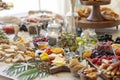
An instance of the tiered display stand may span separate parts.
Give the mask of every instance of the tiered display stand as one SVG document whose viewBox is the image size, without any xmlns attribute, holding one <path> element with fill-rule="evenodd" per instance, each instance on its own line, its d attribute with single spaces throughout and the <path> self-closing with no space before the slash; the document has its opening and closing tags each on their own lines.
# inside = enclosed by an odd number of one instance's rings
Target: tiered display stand
<svg viewBox="0 0 120 80">
<path fill-rule="evenodd" d="M 92 29 L 101 28 L 107 28 L 117 26 L 120 24 L 120 20 L 110 21 L 105 20 L 103 16 L 101 14 L 100 9 L 100 5 L 105 5 L 110 4 L 111 0 L 97 1 L 88 1 L 80 0 L 81 4 L 85 5 L 92 6 L 92 9 L 90 14 L 88 18 L 86 19 L 87 18 L 83 18 L 77 22 L 77 26 L 81 28 L 94 28 Z"/>
</svg>

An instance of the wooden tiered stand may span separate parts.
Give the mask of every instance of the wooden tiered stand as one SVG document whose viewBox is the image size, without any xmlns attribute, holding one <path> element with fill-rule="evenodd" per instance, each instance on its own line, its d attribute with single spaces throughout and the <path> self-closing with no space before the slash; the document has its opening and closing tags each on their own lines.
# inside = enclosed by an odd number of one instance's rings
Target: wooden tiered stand
<svg viewBox="0 0 120 80">
<path fill-rule="evenodd" d="M 92 6 L 92 9 L 90 14 L 88 18 L 87 19 L 85 18 L 81 18 L 83 19 L 79 20 L 76 22 L 78 27 L 83 28 L 91 28 L 95 29 L 102 28 L 108 28 L 118 26 L 120 24 L 120 20 L 110 21 L 105 20 L 103 16 L 101 14 L 100 9 L 100 5 L 105 5 L 110 4 L 111 0 L 96 1 L 88 1 L 80 0 L 81 4 L 84 5 Z"/>
</svg>

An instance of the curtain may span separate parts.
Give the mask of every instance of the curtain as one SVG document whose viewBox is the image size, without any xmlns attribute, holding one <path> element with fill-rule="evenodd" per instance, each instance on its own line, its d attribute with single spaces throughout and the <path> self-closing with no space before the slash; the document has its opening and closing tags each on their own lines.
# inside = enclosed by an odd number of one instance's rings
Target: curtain
<svg viewBox="0 0 120 80">
<path fill-rule="evenodd" d="M 15 5 L 14 6 L 12 9 L 8 10 L 4 10 L 0 11 L 0 16 L 4 16 L 9 15 L 19 14 L 27 12 L 30 10 L 39 10 L 39 7 L 38 0 L 2 0 L 5 2 L 11 2 Z"/>
<path fill-rule="evenodd" d="M 46 10 L 51 11 L 55 13 L 57 13 L 63 15 L 65 14 L 66 10 L 65 5 L 66 7 L 65 3 L 69 0 L 40 0 L 40 9 L 42 10 Z"/>
<path fill-rule="evenodd" d="M 58 13 L 62 15 L 65 15 L 69 10 L 69 5 L 70 7 L 69 2 L 69 0 L 40 0 L 40 9 L 43 10 L 48 10 L 52 11 L 56 13 Z M 79 0 L 74 0 L 76 1 L 76 5 L 77 7 L 81 5 L 79 2 Z"/>
</svg>

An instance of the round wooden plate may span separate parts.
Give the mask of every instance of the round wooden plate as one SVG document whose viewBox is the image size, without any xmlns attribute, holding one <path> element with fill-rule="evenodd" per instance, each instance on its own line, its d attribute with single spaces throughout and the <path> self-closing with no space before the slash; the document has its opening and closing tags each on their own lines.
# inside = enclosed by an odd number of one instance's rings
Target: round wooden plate
<svg viewBox="0 0 120 80">
<path fill-rule="evenodd" d="M 98 1 L 90 1 L 80 0 L 81 4 L 86 5 L 105 5 L 110 4 L 111 0 Z"/>
<path fill-rule="evenodd" d="M 110 21 L 104 21 L 106 20 L 102 21 L 89 21 L 86 19 L 82 19 L 78 21 L 76 21 L 76 26 L 80 27 L 81 28 L 95 28 L 93 29 L 102 28 L 107 28 L 114 27 L 120 24 L 120 20 Z"/>
</svg>

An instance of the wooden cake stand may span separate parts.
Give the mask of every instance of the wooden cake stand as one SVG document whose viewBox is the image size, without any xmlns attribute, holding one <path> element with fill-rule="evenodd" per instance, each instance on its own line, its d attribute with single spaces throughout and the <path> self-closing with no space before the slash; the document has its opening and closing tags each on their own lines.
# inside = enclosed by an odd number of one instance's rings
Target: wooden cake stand
<svg viewBox="0 0 120 80">
<path fill-rule="evenodd" d="M 101 5 L 105 5 L 110 4 L 111 0 L 97 1 L 88 1 L 80 0 L 81 4 L 86 5 L 92 6 L 91 12 L 88 18 L 87 19 L 83 18 L 81 20 L 77 21 L 76 20 L 76 25 L 81 28 L 94 28 L 92 29 L 101 28 L 108 28 L 112 27 L 117 26 L 120 24 L 120 20 L 110 21 L 105 20 L 103 16 L 101 15 L 100 6 Z"/>
<path fill-rule="evenodd" d="M 87 20 L 94 21 L 103 21 L 104 19 L 102 15 L 101 14 L 100 9 L 100 5 L 105 5 L 110 4 L 110 0 L 98 1 L 86 1 L 80 0 L 81 4 L 86 5 L 92 6 L 91 12 L 88 18 L 87 19 Z"/>
</svg>

